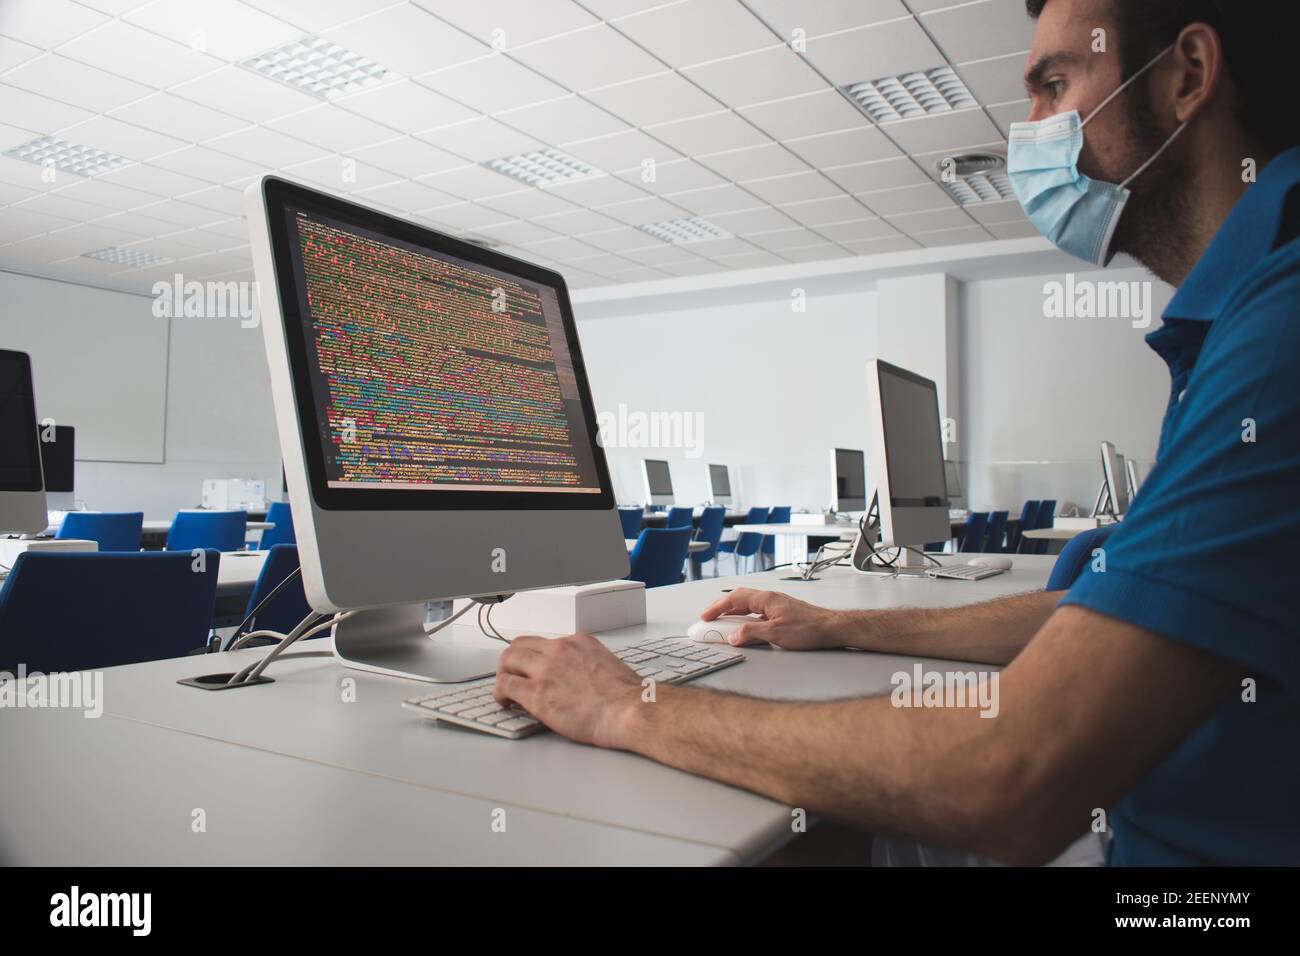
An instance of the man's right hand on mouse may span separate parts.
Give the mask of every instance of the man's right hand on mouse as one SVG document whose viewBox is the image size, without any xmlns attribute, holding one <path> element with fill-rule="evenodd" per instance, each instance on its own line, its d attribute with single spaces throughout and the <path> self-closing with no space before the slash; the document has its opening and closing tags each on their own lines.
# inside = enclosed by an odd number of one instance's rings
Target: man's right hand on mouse
<svg viewBox="0 0 1300 956">
<path fill-rule="evenodd" d="M 700 619 L 707 621 L 726 615 L 759 614 L 764 620 L 747 622 L 737 631 L 732 642 L 732 647 L 767 643 L 788 650 L 818 650 L 844 645 L 844 635 L 836 636 L 835 613 L 777 592 L 740 588 L 723 596 L 703 611 Z"/>
</svg>

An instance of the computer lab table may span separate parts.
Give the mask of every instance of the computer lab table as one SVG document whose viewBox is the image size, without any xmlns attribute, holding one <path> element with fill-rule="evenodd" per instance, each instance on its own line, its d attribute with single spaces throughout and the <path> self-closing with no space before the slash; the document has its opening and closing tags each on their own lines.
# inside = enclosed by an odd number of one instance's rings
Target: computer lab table
<svg viewBox="0 0 1300 956">
<path fill-rule="evenodd" d="M 235 669 L 267 652 L 264 648 L 110 668 L 103 672 L 104 717 L 86 720 L 76 711 L 13 711 L 0 720 L 0 746 L 22 773 L 0 775 L 0 852 L 7 862 L 82 864 L 209 862 L 252 864 L 403 863 L 442 864 L 741 864 L 759 861 L 792 838 L 792 807 L 628 754 L 580 746 L 551 733 L 511 741 L 429 721 L 400 707 L 402 699 L 425 692 L 427 684 L 344 668 L 329 659 L 287 660 L 270 668 L 274 683 L 216 693 L 178 685 L 179 678 Z M 650 637 L 678 635 L 725 589 L 743 586 L 780 590 L 832 608 L 942 607 L 1043 588 L 1053 559 L 1018 555 L 1012 572 L 978 582 L 863 574 L 844 567 L 827 570 L 815 581 L 787 581 L 788 570 L 692 582 L 647 592 L 647 623 L 600 635 L 613 648 Z M 697 684 L 764 697 L 818 699 L 886 693 L 893 673 L 910 669 L 916 658 L 842 650 L 797 654 L 763 647 L 742 649 L 747 661 L 700 679 Z M 436 639 L 495 648 L 473 625 L 457 624 Z M 194 833 L 195 810 L 205 811 L 207 833 Z"/>
</svg>

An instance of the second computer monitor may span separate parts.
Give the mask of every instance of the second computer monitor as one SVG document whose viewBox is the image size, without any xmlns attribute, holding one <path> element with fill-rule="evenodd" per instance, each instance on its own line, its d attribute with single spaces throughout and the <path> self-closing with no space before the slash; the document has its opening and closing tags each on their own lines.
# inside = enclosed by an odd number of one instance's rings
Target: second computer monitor
<svg viewBox="0 0 1300 956">
<path fill-rule="evenodd" d="M 1101 454 L 1105 486 L 1105 491 L 1109 498 L 1109 512 L 1116 517 L 1126 514 L 1129 504 L 1129 476 L 1124 456 L 1118 453 L 1115 445 L 1108 441 L 1101 444 Z"/>
<path fill-rule="evenodd" d="M 645 482 L 645 500 L 647 504 L 654 506 L 672 506 L 675 501 L 669 465 L 666 460 L 648 460 L 643 460 L 643 471 Z"/>
<path fill-rule="evenodd" d="M 733 494 L 731 486 L 728 467 L 724 465 L 710 464 L 708 468 L 710 491 L 710 500 L 713 505 L 730 506 L 733 502 Z"/>
<path fill-rule="evenodd" d="M 832 498 L 831 509 L 835 512 L 862 512 L 866 510 L 867 504 L 865 456 L 863 451 L 837 448 L 831 450 L 832 488 Z"/>
<path fill-rule="evenodd" d="M 944 461 L 945 475 L 945 483 L 949 501 L 963 497 L 963 491 L 960 478 L 958 463 L 954 461 Z"/>
<path fill-rule="evenodd" d="M 46 493 L 74 493 L 75 449 L 75 431 L 73 426 L 54 426 L 47 433 L 43 428 L 40 447 Z"/>
<path fill-rule="evenodd" d="M 27 353 L 0 349 L 0 448 L 3 452 L 0 456 L 0 533 L 33 533 L 43 530 L 47 523 L 46 502 L 43 486 L 31 363 Z"/>
<path fill-rule="evenodd" d="M 886 545 L 920 547 L 926 543 L 946 540 L 951 535 L 948 495 L 936 382 L 882 361 L 869 362 L 869 419 L 874 465 L 877 474 L 882 540 Z"/>
</svg>

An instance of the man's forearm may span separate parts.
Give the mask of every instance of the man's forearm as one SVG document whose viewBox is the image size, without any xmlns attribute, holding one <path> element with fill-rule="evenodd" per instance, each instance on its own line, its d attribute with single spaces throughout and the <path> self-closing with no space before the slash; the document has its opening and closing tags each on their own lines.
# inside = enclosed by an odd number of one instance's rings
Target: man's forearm
<svg viewBox="0 0 1300 956">
<path fill-rule="evenodd" d="M 844 611 L 836 613 L 837 636 L 843 636 L 843 645 L 873 651 L 1005 665 L 1015 658 L 1051 616 L 1062 596 L 1055 592 L 1036 592 L 1002 598 L 978 605 L 933 609 L 901 609 L 882 611 Z"/>
</svg>

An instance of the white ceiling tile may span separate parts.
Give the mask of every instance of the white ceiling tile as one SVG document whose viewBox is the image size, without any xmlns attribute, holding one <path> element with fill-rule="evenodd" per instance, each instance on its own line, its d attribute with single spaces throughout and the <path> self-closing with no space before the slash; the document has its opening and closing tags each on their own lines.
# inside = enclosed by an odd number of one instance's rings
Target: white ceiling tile
<svg viewBox="0 0 1300 956">
<path fill-rule="evenodd" d="M 1014 199 L 1001 201 L 987 202 L 974 204 L 964 207 L 969 214 L 980 223 L 986 225 L 1000 225 L 1025 222 L 1027 221 L 1020 203 Z"/>
<path fill-rule="evenodd" d="M 110 116 L 150 129 L 164 130 L 170 135 L 192 143 L 249 126 L 247 121 L 166 93 L 158 93 L 113 111 Z"/>
<path fill-rule="evenodd" d="M 694 214 L 707 217 L 715 214 L 763 207 L 767 205 L 764 201 L 741 187 L 733 184 L 724 185 L 674 194 L 670 197 L 674 203 Z"/>
<path fill-rule="evenodd" d="M 513 56 L 552 80 L 573 91 L 582 91 L 661 72 L 664 67 L 661 63 L 608 25 L 597 25 L 536 43 L 513 51 Z"/>
<path fill-rule="evenodd" d="M 483 166 L 471 165 L 427 176 L 420 177 L 420 181 L 447 194 L 464 199 L 479 199 L 521 191 L 531 188 L 520 182 Z"/>
<path fill-rule="evenodd" d="M 369 203 L 377 203 L 397 210 L 405 214 L 434 208 L 451 204 L 457 201 L 455 197 L 418 182 L 402 180 L 393 183 L 370 188 L 357 193 L 358 197 Z"/>
<path fill-rule="evenodd" d="M 540 142 L 491 118 L 482 117 L 466 122 L 418 133 L 419 138 L 430 143 L 438 148 L 462 157 L 473 162 L 481 162 L 533 151 L 542 148 Z"/>
<path fill-rule="evenodd" d="M 1013 123 L 1025 121 L 1031 113 L 1032 105 L 1030 100 L 1024 99 L 987 108 L 988 112 L 994 121 L 1003 137 L 1009 137 L 1010 127 Z"/>
<path fill-rule="evenodd" d="M 585 96 L 633 125 L 645 126 L 719 111 L 722 105 L 710 95 L 675 72 L 667 72 L 639 79 L 588 91 Z"/>
<path fill-rule="evenodd" d="M 816 172 L 804 172 L 748 182 L 744 185 L 748 190 L 766 201 L 774 204 L 795 202 L 833 196 L 842 195 L 842 190 L 837 185 Z"/>
<path fill-rule="evenodd" d="M 657 163 L 648 169 L 632 169 L 619 174 L 623 178 L 652 193 L 663 194 L 707 187 L 722 184 L 725 180 L 704 166 L 689 159 L 682 159 L 663 163 Z M 651 169 L 653 173 L 653 180 L 646 179 Z"/>
<path fill-rule="evenodd" d="M 771 251 L 778 251 L 784 249 L 826 243 L 823 239 L 811 230 L 800 227 L 750 235 L 748 240 L 755 245 Z"/>
<path fill-rule="evenodd" d="M 594 210 L 578 208 L 573 211 L 534 217 L 537 223 L 564 236 L 580 236 L 587 233 L 607 230 L 616 227 L 617 222 Z"/>
<path fill-rule="evenodd" d="M 227 61 L 234 61 L 278 46 L 301 35 L 300 29 L 234 0 L 157 0 L 126 15 L 126 20 L 192 48 Z"/>
<path fill-rule="evenodd" d="M 223 69 L 176 86 L 171 91 L 180 97 L 251 122 L 260 123 L 319 104 L 320 100 L 303 92 L 257 75 L 239 67 L 229 66 Z"/>
<path fill-rule="evenodd" d="M 420 75 L 415 82 L 480 113 L 490 114 L 555 98 L 564 94 L 565 90 L 528 67 L 502 55 L 489 55 L 457 66 Z M 413 118 L 410 123 L 420 122 Z"/>
<path fill-rule="evenodd" d="M 850 221 L 816 225 L 817 232 L 829 239 L 838 242 L 854 242 L 894 237 L 899 235 L 898 231 L 884 220 L 873 219 Z"/>
<path fill-rule="evenodd" d="M 471 109 L 454 102 L 444 96 L 410 80 L 405 80 L 337 99 L 333 105 L 405 133 L 442 126 L 474 118 L 477 114 Z"/>
<path fill-rule="evenodd" d="M 316 34 L 344 22 L 368 15 L 393 4 L 394 0 L 245 0 L 249 5 L 295 25 L 305 33 Z"/>
<path fill-rule="evenodd" d="M 912 154 L 951 149 L 996 141 L 1001 138 L 1001 132 L 981 109 L 975 108 L 956 112 L 916 118 L 891 123 L 881 128 L 905 151 Z"/>
<path fill-rule="evenodd" d="M 152 164 L 217 184 L 225 183 L 247 176 L 254 176 L 268 171 L 264 163 L 253 162 L 201 146 L 193 146 L 152 159 Z"/>
<path fill-rule="evenodd" d="M 45 213 L 26 210 L 21 206 L 7 207 L 0 219 L 0 237 L 6 241 L 15 241 L 43 234 L 59 228 L 73 225 L 75 221 Z"/>
<path fill-rule="evenodd" d="M 104 181 L 98 177 L 74 182 L 61 191 L 69 197 L 117 209 L 130 209 L 138 206 L 157 201 L 157 196 L 140 190 Z"/>
<path fill-rule="evenodd" d="M 89 181 L 85 178 L 32 163 L 0 155 L 0 182 L 18 186 L 24 189 L 41 192 L 61 187 L 71 183 L 83 183 Z"/>
<path fill-rule="evenodd" d="M 123 21 L 114 19 L 60 47 L 60 54 L 154 88 L 165 88 L 223 66 L 221 60 Z"/>
<path fill-rule="evenodd" d="M 0 83 L 0 114 L 6 123 L 37 133 L 52 134 L 68 126 L 89 118 L 93 115 L 90 111 L 71 106 L 28 91 Z"/>
<path fill-rule="evenodd" d="M 817 0 L 811 3 L 806 0 L 746 0 L 747 5 L 764 20 L 787 42 L 791 40 L 796 30 L 802 30 L 805 37 L 814 37 L 827 33 L 841 31 L 890 19 L 907 16 L 909 12 L 900 0 Z"/>
<path fill-rule="evenodd" d="M 713 273 L 719 271 L 719 265 L 703 259 L 699 259 L 689 262 L 664 266 L 664 270 L 680 277 Z"/>
<path fill-rule="evenodd" d="M 812 39 L 807 42 L 806 57 L 833 83 L 840 86 L 851 83 L 937 67 L 945 62 L 942 54 L 914 19 L 897 20 Z"/>
<path fill-rule="evenodd" d="M 763 50 L 705 64 L 682 70 L 683 74 L 725 104 L 735 108 L 825 89 L 825 82 L 800 56 L 785 46 L 780 45 Z"/>
<path fill-rule="evenodd" d="M 751 180 L 808 171 L 809 165 L 778 143 L 768 143 L 763 145 L 707 155 L 700 159 L 703 164 L 735 182 L 742 183 Z"/>
<path fill-rule="evenodd" d="M 516 217 L 472 203 L 467 202 L 438 208 L 422 214 L 418 218 L 432 223 L 441 228 L 464 229 L 476 229 L 491 225 L 514 221 Z"/>
<path fill-rule="evenodd" d="M 680 159 L 680 154 L 640 130 L 631 130 L 624 132 L 565 145 L 564 151 L 605 172 L 641 171 L 647 161 L 659 164 Z"/>
<path fill-rule="evenodd" d="M 657 197 L 648 197 L 600 207 L 602 213 L 622 222 L 634 225 L 667 221 L 686 217 L 686 211 L 668 200 Z"/>
<path fill-rule="evenodd" d="M 712 259 L 723 256 L 754 253 L 760 251 L 753 245 L 743 239 L 734 237 L 725 239 L 715 239 L 689 243 L 689 247 L 691 251 L 702 257 Z"/>
<path fill-rule="evenodd" d="M 536 222 L 554 231 L 553 220 L 546 220 L 541 217 L 580 211 L 571 203 L 551 193 L 535 188 L 531 188 L 527 190 L 481 200 L 481 204 L 517 218 Z"/>
<path fill-rule="evenodd" d="M 34 193 L 27 199 L 9 208 L 61 218 L 73 222 L 84 222 L 108 216 L 115 211 L 111 208 L 87 202 L 67 196 L 59 191 L 44 193 Z"/>
<path fill-rule="evenodd" d="M 979 227 L 967 227 L 912 234 L 912 238 L 927 248 L 933 248 L 952 245 L 986 242 L 993 241 L 988 232 Z"/>
<path fill-rule="evenodd" d="M 490 53 L 490 47 L 468 36 L 419 7 L 405 4 L 391 7 L 363 18 L 323 32 L 323 36 L 402 75 L 411 76 L 459 63 Z"/>
<path fill-rule="evenodd" d="M 771 252 L 756 250 L 757 251 L 736 255 L 715 257 L 715 261 L 733 270 L 746 270 L 786 264 L 786 260 Z"/>
<path fill-rule="evenodd" d="M 141 215 L 162 220 L 176 224 L 174 228 L 181 226 L 199 227 L 219 222 L 226 218 L 225 214 L 220 212 L 177 200 L 169 199 L 140 207 L 134 211 Z"/>
<path fill-rule="evenodd" d="M 1032 45 L 1034 24 L 1021 0 L 983 0 L 920 15 L 920 21 L 952 62 L 956 63 L 1028 51 Z"/>
<path fill-rule="evenodd" d="M 999 239 L 1010 239 L 1033 238 L 1042 235 L 1032 224 L 1027 222 L 997 223 L 987 224 L 986 229 Z"/>
<path fill-rule="evenodd" d="M 41 53 L 40 48 L 0 35 L 0 73 Z"/>
<path fill-rule="evenodd" d="M 190 203 L 219 211 L 231 216 L 243 215 L 245 206 L 243 194 L 239 191 L 225 186 L 214 186 L 188 193 L 179 194 L 179 198 Z"/>
<path fill-rule="evenodd" d="M 414 0 L 418 4 L 496 49 L 508 51 L 525 44 L 591 25 L 597 19 L 570 0 L 477 0 L 461 3 L 448 3 L 443 0 Z"/>
<path fill-rule="evenodd" d="M 661 244 L 648 248 L 622 250 L 620 254 L 630 260 L 649 266 L 661 266 L 695 261 L 697 257 L 693 253 L 684 251 L 684 247 L 679 245 Z M 696 248 L 695 244 L 690 244 L 689 248 Z"/>
<path fill-rule="evenodd" d="M 620 252 L 639 249 L 663 246 L 663 241 L 631 225 L 626 225 L 616 229 L 587 235 L 582 241 L 607 252 Z M 644 220 L 650 222 L 660 220 Z"/>
<path fill-rule="evenodd" d="M 210 225 L 205 228 L 209 231 L 214 232 L 228 236 L 237 241 L 247 242 L 249 235 L 247 224 L 243 217 L 239 217 Z"/>
<path fill-rule="evenodd" d="M 901 158 L 823 168 L 825 174 L 849 192 L 856 193 L 897 188 L 913 185 L 923 185 L 932 179 L 909 158 Z"/>
<path fill-rule="evenodd" d="M 934 210 L 950 210 L 955 208 L 956 204 L 945 190 L 936 184 L 930 183 L 922 185 L 858 194 L 858 198 L 874 213 L 879 216 L 891 216 L 906 213 Z"/>
<path fill-rule="evenodd" d="M 831 243 L 819 243 L 815 245 L 781 250 L 780 254 L 791 261 L 800 263 L 825 261 L 834 259 L 847 257 L 850 253 L 836 245 Z"/>
<path fill-rule="evenodd" d="M 0 181 L 0 205 L 7 205 L 11 203 L 19 202 L 23 199 L 41 195 L 39 192 L 9 183 Z"/>
<path fill-rule="evenodd" d="M 583 0 L 583 5 L 599 17 L 606 20 L 611 20 L 627 16 L 647 10 L 677 2 L 679 0 Z"/>
<path fill-rule="evenodd" d="M 123 122 L 117 119 L 104 116 L 100 116 L 63 131 L 59 137 L 69 141 L 107 151 L 133 160 L 142 161 L 162 153 L 173 151 L 184 146 L 185 142 L 146 128 Z"/>
<path fill-rule="evenodd" d="M 266 127 L 250 127 L 213 139 L 204 144 L 206 148 L 256 164 L 266 169 L 281 168 L 320 158 L 325 151 L 318 147 L 301 141 Z M 237 178 L 233 175 L 226 177 L 221 181 Z"/>
<path fill-rule="evenodd" d="M 1026 99 L 1026 90 L 1023 79 L 1026 57 L 1022 52 L 1011 55 L 962 64 L 954 69 L 979 102 L 986 105 Z"/>
<path fill-rule="evenodd" d="M 665 272 L 654 268 L 643 266 L 634 266 L 629 268 L 610 271 L 609 277 L 618 282 L 639 282 L 665 278 Z"/>
<path fill-rule="evenodd" d="M 551 192 L 579 205 L 595 207 L 644 198 L 647 195 L 645 191 L 625 181 L 609 175 L 602 175 L 547 187 L 547 191 Z"/>
<path fill-rule="evenodd" d="M 877 127 L 864 127 L 850 130 L 787 141 L 784 145 L 817 168 L 822 168 L 899 157 L 903 154 Z"/>
<path fill-rule="evenodd" d="M 10 232 L 4 223 L 0 221 L 0 242 L 14 243 L 0 248 L 0 264 L 19 268 L 41 266 L 80 252 L 84 247 L 75 239 L 64 232 L 33 236 L 17 230 Z"/>
<path fill-rule="evenodd" d="M 397 174 L 413 178 L 453 169 L 465 165 L 464 160 L 413 137 L 406 136 L 364 148 L 351 151 L 350 155 L 358 161 L 369 163 Z"/>
<path fill-rule="evenodd" d="M 918 248 L 919 244 L 906 236 L 899 235 L 894 237 L 851 241 L 843 241 L 843 245 L 858 255 L 876 255 L 911 250 Z"/>
<path fill-rule="evenodd" d="M 763 207 L 742 211 L 709 215 L 709 221 L 735 235 L 746 235 L 795 228 L 798 224 L 782 211 L 772 207 Z"/>
<path fill-rule="evenodd" d="M 955 206 L 949 209 L 941 209 L 888 216 L 889 222 L 904 233 L 914 236 L 919 233 L 939 230 L 972 227 L 973 223 L 963 210 Z"/>
<path fill-rule="evenodd" d="M 492 239 L 515 244 L 531 241 L 552 236 L 552 232 L 545 228 L 534 224 L 522 221 L 513 221 L 501 224 L 478 227 L 475 231 Z"/>
<path fill-rule="evenodd" d="M 202 248 L 187 244 L 167 237 L 168 238 L 147 238 L 123 244 L 126 248 L 136 249 L 177 260 L 204 253 Z"/>
<path fill-rule="evenodd" d="M 145 96 L 152 92 L 149 88 L 56 54 L 52 54 L 30 60 L 4 74 L 4 82 L 56 100 L 96 112 L 104 112 Z"/>
<path fill-rule="evenodd" d="M 523 244 L 525 251 L 531 257 L 540 257 L 555 260 L 588 256 L 597 254 L 600 250 L 581 241 L 566 235 L 552 237 Z"/>
<path fill-rule="evenodd" d="M 781 42 L 745 6 L 732 0 L 685 0 L 681 3 L 657 8 L 620 19 L 616 25 L 617 29 L 672 67 L 679 68 L 772 46 Z"/>
<path fill-rule="evenodd" d="M 397 181 L 400 177 L 377 166 L 344 156 L 327 156 L 322 158 L 295 165 L 284 171 L 291 175 L 330 189 L 352 192 L 368 187 Z"/>
<path fill-rule="evenodd" d="M 206 182 L 171 170 L 141 163 L 134 163 L 128 166 L 95 177 L 100 181 L 121 185 L 160 196 L 173 197 L 185 193 L 211 188 Z"/>
<path fill-rule="evenodd" d="M 332 104 L 323 104 L 299 113 L 291 114 L 267 123 L 267 127 L 332 151 L 349 152 L 393 138 L 395 131 Z"/>
<path fill-rule="evenodd" d="M 0 34 L 43 49 L 52 48 L 108 20 L 105 15 L 69 0 L 41 0 L 37 2 L 14 2 L 0 3 Z"/>
<path fill-rule="evenodd" d="M 0 123 L 0 153 L 11 148 L 31 141 L 34 137 L 32 131 Z"/>
<path fill-rule="evenodd" d="M 871 218 L 871 213 L 852 196 L 841 194 L 824 198 L 785 204 L 780 207 L 783 212 L 804 226 L 819 227 L 823 224 Z"/>
<path fill-rule="evenodd" d="M 576 96 L 568 96 L 497 114 L 496 119 L 522 131 L 549 145 L 560 145 L 570 142 L 589 139 L 625 130 L 627 125 L 602 109 Z"/>
<path fill-rule="evenodd" d="M 688 156 L 696 156 L 767 143 L 768 137 L 734 112 L 721 112 L 654 126 L 648 130 L 652 135 Z"/>
<path fill-rule="evenodd" d="M 823 89 L 815 92 L 745 107 L 737 111 L 775 139 L 784 140 L 868 126 L 867 118 L 837 90 Z"/>
</svg>

